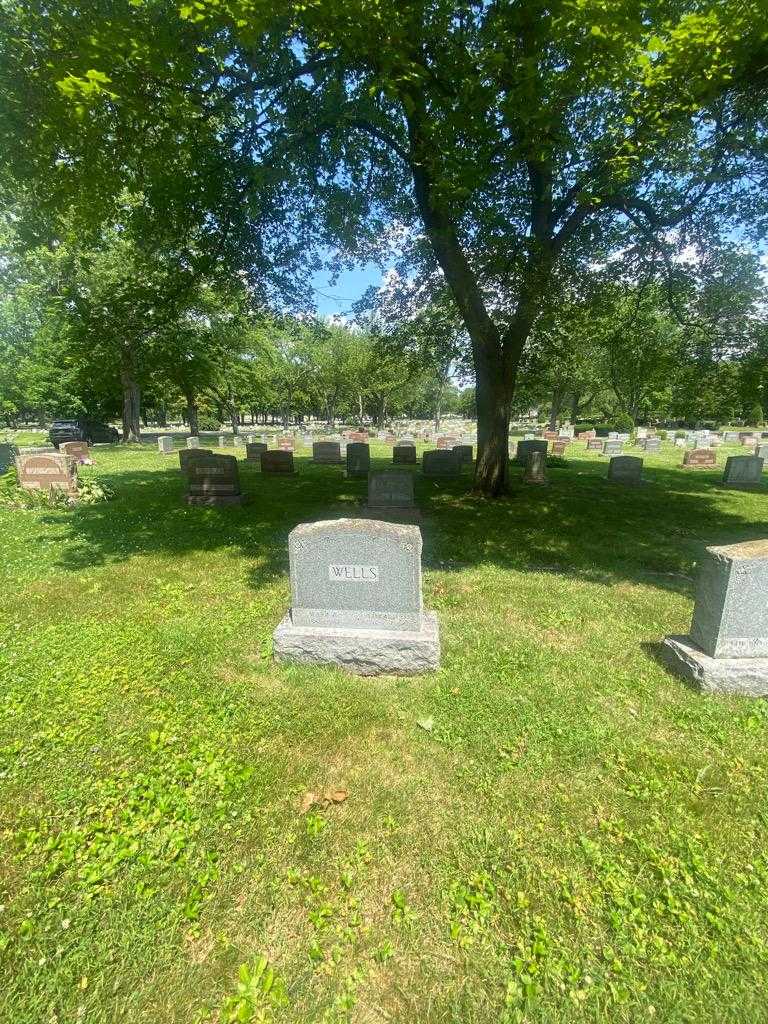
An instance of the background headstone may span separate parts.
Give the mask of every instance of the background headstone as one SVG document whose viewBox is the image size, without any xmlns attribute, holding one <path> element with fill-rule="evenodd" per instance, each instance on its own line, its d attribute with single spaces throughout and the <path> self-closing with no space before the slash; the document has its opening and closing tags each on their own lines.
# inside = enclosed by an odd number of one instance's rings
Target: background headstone
<svg viewBox="0 0 768 1024">
<path fill-rule="evenodd" d="M 9 443 L 0 443 L 0 475 L 4 475 L 14 462 L 17 452 L 15 446 Z"/>
<path fill-rule="evenodd" d="M 548 441 L 541 439 L 535 439 L 525 440 L 525 439 L 517 443 L 515 463 L 526 467 L 528 464 L 528 459 L 531 452 L 537 451 L 542 452 L 546 456 L 548 445 Z"/>
<path fill-rule="evenodd" d="M 629 485 L 636 485 L 642 482 L 643 459 L 635 456 L 625 455 L 611 456 L 608 469 L 608 481 Z"/>
<path fill-rule="evenodd" d="M 240 485 L 237 460 L 235 456 L 211 454 L 207 458 L 191 460 L 187 468 L 188 489 L 187 496 L 187 503 L 193 505 L 212 505 L 216 506 L 242 504 L 243 500 Z"/>
<path fill-rule="evenodd" d="M 461 474 L 461 465 L 453 449 L 436 449 L 423 452 L 422 460 L 422 472 L 425 477 L 455 477 Z"/>
<path fill-rule="evenodd" d="M 195 436 L 189 436 L 186 440 L 186 448 L 190 449 L 200 448 L 200 441 L 199 437 Z"/>
<path fill-rule="evenodd" d="M 168 454 L 173 452 L 174 448 L 173 438 L 166 435 L 158 437 L 158 451 L 163 454 Z"/>
<path fill-rule="evenodd" d="M 546 465 L 546 453 L 539 450 L 532 450 L 528 456 L 528 462 L 523 475 L 523 481 L 528 484 L 543 484 L 547 483 Z"/>
<path fill-rule="evenodd" d="M 74 495 L 77 490 L 77 463 L 63 454 L 36 453 L 27 455 L 21 454 L 16 457 L 16 464 L 19 486 L 26 490 L 61 490 Z"/>
<path fill-rule="evenodd" d="M 208 449 L 198 448 L 192 449 L 179 449 L 179 455 L 180 469 L 183 474 L 188 474 L 189 468 L 193 462 L 212 457 L 213 453 Z"/>
<path fill-rule="evenodd" d="M 763 460 L 756 456 L 730 456 L 727 460 L 723 480 L 723 484 L 729 487 L 748 487 L 760 484 L 763 470 Z"/>
<path fill-rule="evenodd" d="M 256 462 L 260 463 L 262 453 L 268 450 L 267 444 L 260 442 L 248 442 L 246 445 L 246 461 Z"/>
<path fill-rule="evenodd" d="M 318 441 L 313 443 L 312 447 L 313 455 L 313 462 L 324 464 L 340 464 L 342 460 L 340 443 L 333 441 Z"/>
<path fill-rule="evenodd" d="M 62 442 L 59 446 L 59 451 L 79 464 L 87 465 L 93 463 L 87 442 L 83 441 L 70 441 L 68 442 Z"/>
<path fill-rule="evenodd" d="M 347 445 L 346 460 L 346 474 L 348 478 L 356 478 L 367 477 L 370 470 L 370 448 L 368 443 L 358 442 L 351 442 Z"/>
<path fill-rule="evenodd" d="M 404 464 L 415 465 L 417 461 L 415 445 L 409 442 L 399 442 L 393 446 L 393 464 L 406 465 Z"/>
<path fill-rule="evenodd" d="M 620 454 L 623 449 L 623 442 L 617 437 L 610 437 L 603 442 L 603 454 L 610 455 Z M 646 445 L 648 440 L 646 439 Z"/>
<path fill-rule="evenodd" d="M 473 446 L 470 444 L 462 444 L 454 445 L 453 450 L 458 459 L 461 464 L 467 464 L 471 465 L 473 462 Z"/>
<path fill-rule="evenodd" d="M 696 449 L 685 451 L 683 459 L 683 467 L 692 469 L 701 468 L 711 468 L 716 466 L 716 453 L 713 449 L 705 448 L 703 449 Z"/>
<path fill-rule="evenodd" d="M 277 450 L 269 450 L 262 452 L 260 459 L 261 463 L 261 470 L 262 474 L 271 475 L 281 475 L 292 474 L 294 470 L 293 452 L 285 449 L 279 449 Z"/>
</svg>

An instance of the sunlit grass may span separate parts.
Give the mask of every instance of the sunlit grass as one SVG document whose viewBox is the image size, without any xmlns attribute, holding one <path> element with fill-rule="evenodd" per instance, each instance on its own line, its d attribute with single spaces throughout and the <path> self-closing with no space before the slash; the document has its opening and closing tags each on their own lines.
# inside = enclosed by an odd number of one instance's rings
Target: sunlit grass
<svg viewBox="0 0 768 1024">
<path fill-rule="evenodd" d="M 768 921 L 765 914 L 768 715 L 763 702 L 704 698 L 664 671 L 653 655 L 660 638 L 689 626 L 694 565 L 704 545 L 767 535 L 768 495 L 719 488 L 721 471 L 683 472 L 679 450 L 646 457 L 646 485 L 630 490 L 605 482 L 605 458 L 578 453 L 539 490 L 516 484 L 510 498 L 490 504 L 471 494 L 469 476 L 447 484 L 417 479 L 417 499 L 424 513 L 425 604 L 440 614 L 444 667 L 432 677 L 358 680 L 330 668 L 277 665 L 271 661 L 270 636 L 288 604 L 287 535 L 298 521 L 355 511 L 365 485 L 299 457 L 295 479 L 262 478 L 252 466 L 241 471 L 249 502 L 243 509 L 187 509 L 175 458 L 135 447 L 96 450 L 95 473 L 117 491 L 114 502 L 75 511 L 0 511 L 3 551 L 0 602 L 0 1019 L 20 1024 L 47 1022 L 381 1021 L 418 1022 L 580 1021 L 753 1022 L 764 1018 Z M 348 800 L 300 814 L 301 796 L 331 787 L 349 790 Z"/>
</svg>

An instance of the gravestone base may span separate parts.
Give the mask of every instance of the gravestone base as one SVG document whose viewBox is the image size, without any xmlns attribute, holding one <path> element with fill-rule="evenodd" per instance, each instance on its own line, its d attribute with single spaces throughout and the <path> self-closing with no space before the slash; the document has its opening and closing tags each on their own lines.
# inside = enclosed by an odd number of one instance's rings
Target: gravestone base
<svg viewBox="0 0 768 1024">
<path fill-rule="evenodd" d="M 409 523 L 420 521 L 422 517 L 421 510 L 415 507 L 391 507 L 371 506 L 367 504 L 361 504 L 360 509 L 360 514 L 365 518 L 388 521 Z"/>
<path fill-rule="evenodd" d="M 236 495 L 186 495 L 186 501 L 188 505 L 199 506 L 228 506 L 243 505 L 246 497 L 242 494 Z"/>
<path fill-rule="evenodd" d="M 416 632 L 375 629 L 358 629 L 322 628 L 293 625 L 290 610 L 274 632 L 274 656 L 279 660 L 303 663 L 335 664 L 354 674 L 363 676 L 386 675 L 415 675 L 437 670 L 440 662 L 439 624 L 435 613 L 424 611 L 421 631 Z"/>
<path fill-rule="evenodd" d="M 768 696 L 768 658 L 741 658 L 725 657 L 713 658 L 700 649 L 689 636 L 667 636 L 663 642 L 661 653 L 663 659 L 670 669 L 694 683 L 702 692 L 719 694 L 758 697 Z"/>
</svg>

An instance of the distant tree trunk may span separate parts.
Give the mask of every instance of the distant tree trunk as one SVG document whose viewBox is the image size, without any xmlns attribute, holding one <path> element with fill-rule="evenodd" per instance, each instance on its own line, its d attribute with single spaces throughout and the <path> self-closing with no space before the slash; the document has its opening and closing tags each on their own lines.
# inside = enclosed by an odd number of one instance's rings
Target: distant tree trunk
<svg viewBox="0 0 768 1024">
<path fill-rule="evenodd" d="M 580 407 L 581 391 L 575 391 L 571 393 L 570 414 L 570 422 L 574 423 L 578 420 Z"/>
<path fill-rule="evenodd" d="M 186 413 L 189 425 L 190 433 L 193 436 L 199 436 L 198 413 L 197 396 L 193 390 L 189 389 L 184 392 L 187 405 L 186 409 Z"/>
<path fill-rule="evenodd" d="M 565 388 L 561 387 L 556 387 L 553 392 L 552 400 L 550 409 L 548 425 L 550 431 L 556 430 L 559 416 L 563 405 L 566 394 Z"/>
<path fill-rule="evenodd" d="M 123 347 L 122 362 L 120 376 L 123 397 L 122 410 L 122 430 L 124 443 L 140 441 L 140 389 L 136 377 L 136 356 L 134 347 L 130 344 Z"/>
<path fill-rule="evenodd" d="M 157 410 L 157 423 L 159 427 L 163 428 L 167 427 L 167 409 L 165 401 L 161 401 Z"/>
</svg>

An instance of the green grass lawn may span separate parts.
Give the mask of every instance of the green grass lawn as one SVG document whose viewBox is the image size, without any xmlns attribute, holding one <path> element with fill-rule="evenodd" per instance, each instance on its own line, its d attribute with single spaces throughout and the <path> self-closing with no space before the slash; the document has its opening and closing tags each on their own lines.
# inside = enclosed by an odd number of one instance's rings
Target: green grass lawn
<svg viewBox="0 0 768 1024">
<path fill-rule="evenodd" d="M 113 502 L 76 510 L 0 511 L 0 1020 L 18 1024 L 224 1022 L 497 1024 L 501 1022 L 754 1022 L 768 1020 L 768 712 L 763 701 L 702 697 L 661 667 L 654 656 L 664 634 L 687 632 L 692 608 L 692 573 L 704 545 L 768 536 L 768 494 L 722 490 L 719 471 L 681 471 L 678 449 L 645 457 L 647 484 L 631 490 L 605 482 L 606 459 L 582 452 L 551 473 L 547 488 L 515 487 L 510 499 L 491 504 L 472 495 L 469 482 L 416 481 L 424 534 L 425 604 L 440 614 L 444 666 L 422 678 L 358 679 L 326 667 L 276 665 L 271 658 L 271 633 L 288 606 L 287 537 L 293 525 L 354 509 L 366 485 L 300 457 L 295 479 L 266 478 L 244 464 L 245 508 L 187 509 L 176 458 L 136 448 L 96 448 L 94 473 L 117 491 Z M 307 791 L 347 790 L 348 799 L 300 812 Z"/>
</svg>

